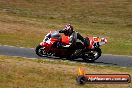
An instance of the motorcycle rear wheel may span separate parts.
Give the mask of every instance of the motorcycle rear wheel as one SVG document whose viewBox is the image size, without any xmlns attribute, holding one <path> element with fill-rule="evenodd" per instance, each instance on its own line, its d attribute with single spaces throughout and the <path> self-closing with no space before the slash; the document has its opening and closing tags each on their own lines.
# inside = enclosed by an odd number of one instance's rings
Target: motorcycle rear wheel
<svg viewBox="0 0 132 88">
<path fill-rule="evenodd" d="M 98 49 L 92 50 L 89 52 L 85 52 L 83 58 L 82 59 L 86 62 L 93 62 L 98 59 L 101 55 L 101 53 L 102 53 L 100 48 L 96 48 Z"/>
<path fill-rule="evenodd" d="M 47 56 L 47 53 L 45 51 L 45 47 L 44 47 L 40 45 L 38 45 L 35 50 L 35 51 L 38 56 L 43 57 Z"/>
</svg>

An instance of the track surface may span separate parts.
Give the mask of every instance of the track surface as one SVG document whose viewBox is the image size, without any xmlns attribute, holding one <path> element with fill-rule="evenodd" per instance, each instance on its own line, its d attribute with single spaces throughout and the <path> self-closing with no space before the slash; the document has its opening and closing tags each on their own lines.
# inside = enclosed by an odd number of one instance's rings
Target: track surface
<svg viewBox="0 0 132 88">
<path fill-rule="evenodd" d="M 111 55 L 103 55 L 97 60 L 96 60 L 95 64 L 111 65 L 125 67 L 132 67 L 132 56 L 125 56 Z M 10 46 L 0 46 L 0 55 L 16 56 L 31 58 L 41 58 L 39 57 L 35 54 L 35 53 L 34 49 L 26 48 L 21 48 Z M 85 63 L 80 59 L 74 61 L 79 62 Z M 49 59 L 51 59 L 50 57 Z"/>
</svg>

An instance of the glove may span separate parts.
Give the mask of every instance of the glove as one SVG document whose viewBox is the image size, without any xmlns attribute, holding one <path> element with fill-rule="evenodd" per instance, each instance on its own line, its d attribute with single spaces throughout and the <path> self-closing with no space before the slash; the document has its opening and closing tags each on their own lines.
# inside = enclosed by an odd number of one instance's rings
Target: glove
<svg viewBox="0 0 132 88">
<path fill-rule="evenodd" d="M 59 33 L 64 33 L 66 31 L 64 30 L 59 30 Z"/>
</svg>

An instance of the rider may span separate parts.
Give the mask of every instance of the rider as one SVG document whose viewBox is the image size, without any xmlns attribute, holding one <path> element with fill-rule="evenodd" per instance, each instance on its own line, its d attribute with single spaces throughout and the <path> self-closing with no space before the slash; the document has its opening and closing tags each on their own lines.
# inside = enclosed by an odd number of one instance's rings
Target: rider
<svg viewBox="0 0 132 88">
<path fill-rule="evenodd" d="M 82 46 L 77 47 L 77 48 L 82 50 L 84 47 L 84 39 L 79 33 L 74 31 L 73 26 L 69 24 L 65 25 L 64 29 L 60 30 L 59 33 L 64 33 L 65 36 L 69 36 L 70 40 L 69 39 L 69 44 L 65 46 L 62 47 L 70 48 L 74 48 L 78 42 L 82 44 Z M 80 50 L 78 53 L 81 52 Z M 75 52 L 76 54 L 76 51 Z"/>
</svg>

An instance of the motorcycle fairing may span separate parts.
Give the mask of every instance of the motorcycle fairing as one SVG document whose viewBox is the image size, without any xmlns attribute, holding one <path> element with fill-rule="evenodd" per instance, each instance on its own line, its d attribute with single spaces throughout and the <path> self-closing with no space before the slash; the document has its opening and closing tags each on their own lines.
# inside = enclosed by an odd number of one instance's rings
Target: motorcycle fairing
<svg viewBox="0 0 132 88">
<path fill-rule="evenodd" d="M 68 40 L 70 40 L 69 37 L 69 36 L 62 35 L 62 37 L 61 41 L 63 45 L 68 45 L 70 41 Z"/>
</svg>

